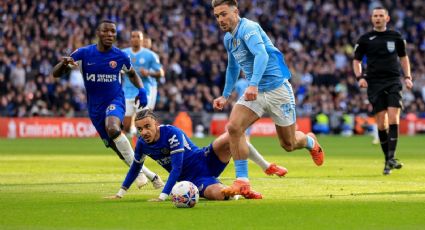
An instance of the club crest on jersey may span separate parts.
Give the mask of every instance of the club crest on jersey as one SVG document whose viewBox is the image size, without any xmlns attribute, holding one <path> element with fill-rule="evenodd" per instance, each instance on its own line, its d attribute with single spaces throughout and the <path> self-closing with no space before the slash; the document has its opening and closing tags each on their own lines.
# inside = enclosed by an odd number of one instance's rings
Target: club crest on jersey
<svg viewBox="0 0 425 230">
<path fill-rule="evenodd" d="M 115 61 L 110 61 L 109 64 L 109 66 L 113 69 L 117 67 L 117 62 Z"/>
<path fill-rule="evenodd" d="M 109 105 L 107 108 L 107 112 L 108 112 L 112 111 L 116 109 L 116 106 L 113 104 Z"/>
<path fill-rule="evenodd" d="M 167 148 L 163 148 L 159 150 L 161 151 L 160 152 L 165 155 L 170 155 L 170 150 Z"/>
<path fill-rule="evenodd" d="M 234 47 L 238 47 L 240 44 L 240 39 L 233 39 L 233 45 Z"/>
<path fill-rule="evenodd" d="M 395 42 L 393 41 L 387 41 L 387 49 L 390 53 L 394 52 L 395 48 Z"/>
</svg>

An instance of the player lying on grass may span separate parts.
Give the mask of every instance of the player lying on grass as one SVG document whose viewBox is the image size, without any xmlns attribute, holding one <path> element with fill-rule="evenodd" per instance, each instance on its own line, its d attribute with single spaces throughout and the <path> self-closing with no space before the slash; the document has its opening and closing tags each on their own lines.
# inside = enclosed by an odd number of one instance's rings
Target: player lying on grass
<svg viewBox="0 0 425 230">
<path fill-rule="evenodd" d="M 200 196 L 213 200 L 222 200 L 229 199 L 221 191 L 225 186 L 217 179 L 229 162 L 231 155 L 229 145 L 229 137 L 227 133 L 223 134 L 213 141 L 209 146 L 202 148 L 197 147 L 187 136 L 184 132 L 172 125 L 159 125 L 155 115 L 150 109 L 145 109 L 137 113 L 135 121 L 136 127 L 140 135 L 136 147 L 134 161 L 129 170 L 120 190 L 116 195 L 107 197 L 113 199 L 122 198 L 128 189 L 136 178 L 138 173 L 142 167 L 146 156 L 150 157 L 157 162 L 170 173 L 167 181 L 161 193 L 158 198 L 152 199 L 149 201 L 163 201 L 168 197 L 173 187 L 177 181 L 190 181 L 196 185 L 200 192 Z M 288 172 L 285 168 L 270 164 L 258 153 L 252 145 L 249 145 L 249 158 L 261 166 L 268 165 L 268 168 L 264 171 L 269 175 L 275 174 L 279 176 L 283 176 Z M 248 199 L 261 199 L 262 195 L 254 191 L 251 191 L 243 196 Z"/>
</svg>

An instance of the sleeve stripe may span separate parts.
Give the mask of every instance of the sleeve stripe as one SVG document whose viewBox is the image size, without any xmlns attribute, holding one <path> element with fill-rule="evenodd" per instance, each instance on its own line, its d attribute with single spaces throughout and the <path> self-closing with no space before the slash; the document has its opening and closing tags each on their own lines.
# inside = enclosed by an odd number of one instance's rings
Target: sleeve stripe
<svg viewBox="0 0 425 230">
<path fill-rule="evenodd" d="M 183 152 L 184 150 L 182 147 L 181 149 L 177 149 L 170 152 L 170 154 L 179 153 L 179 152 Z"/>
</svg>

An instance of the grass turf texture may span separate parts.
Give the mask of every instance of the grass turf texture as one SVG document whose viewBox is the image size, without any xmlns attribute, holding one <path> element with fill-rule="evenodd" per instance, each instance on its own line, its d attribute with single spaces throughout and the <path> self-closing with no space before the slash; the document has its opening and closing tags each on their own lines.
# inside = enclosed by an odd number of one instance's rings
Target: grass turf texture
<svg viewBox="0 0 425 230">
<path fill-rule="evenodd" d="M 201 200 L 194 209 L 177 209 L 168 201 L 160 203 L 147 202 L 147 199 L 157 197 L 160 191 L 153 189 L 151 184 L 140 190 L 132 187 L 123 200 L 104 200 L 103 196 L 112 195 L 116 193 L 128 169 L 113 152 L 102 147 L 102 142 L 98 139 L 38 139 L 0 140 L 0 229 L 182 229 L 186 228 L 221 229 L 425 229 L 425 163 L 424 136 L 401 137 L 398 146 L 398 155 L 405 164 L 403 169 L 394 171 L 390 176 L 382 176 L 383 158 L 379 145 L 371 145 L 371 137 L 318 137 L 326 152 L 325 164 L 321 167 L 315 166 L 306 150 L 299 150 L 292 153 L 287 153 L 279 147 L 277 138 L 253 138 L 253 142 L 267 160 L 283 165 L 288 168 L 289 174 L 284 178 L 266 176 L 253 162 L 249 164 L 252 187 L 263 194 L 264 200 L 244 200 L 220 202 Z M 223 183 L 230 184 L 234 177 L 234 168 L 232 163 L 221 176 Z M 167 173 L 149 158 L 147 165 L 166 179 Z M 208 144 L 212 139 L 194 139 L 198 145 L 203 146 Z"/>
</svg>

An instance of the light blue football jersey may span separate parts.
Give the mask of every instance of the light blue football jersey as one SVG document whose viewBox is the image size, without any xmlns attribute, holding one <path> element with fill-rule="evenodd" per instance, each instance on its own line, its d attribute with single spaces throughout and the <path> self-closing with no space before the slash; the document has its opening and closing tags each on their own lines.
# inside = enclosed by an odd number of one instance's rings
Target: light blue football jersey
<svg viewBox="0 0 425 230">
<path fill-rule="evenodd" d="M 224 45 L 228 53 L 228 65 L 226 73 L 226 81 L 223 96 L 229 97 L 239 76 L 241 68 L 245 74 L 250 86 L 258 86 L 259 92 L 266 92 L 277 88 L 283 84 L 284 80 L 290 78 L 291 74 L 284 60 L 283 54 L 276 48 L 258 23 L 242 17 L 233 35 L 230 31 L 224 35 Z M 259 54 L 266 58 L 256 60 L 255 56 Z"/>
<path fill-rule="evenodd" d="M 238 99 L 243 96 L 245 91 L 249 84 L 248 80 L 245 78 L 239 78 L 235 84 L 235 91 L 237 95 L 237 97 Z"/>
<path fill-rule="evenodd" d="M 122 50 L 130 57 L 133 67 L 141 78 L 141 79 L 146 90 L 148 95 L 151 95 L 151 87 L 157 87 L 157 82 L 155 78 L 149 76 L 147 77 L 142 77 L 140 72 L 140 68 L 143 68 L 147 70 L 152 70 L 156 72 L 160 70 L 162 66 L 160 63 L 158 55 L 151 50 L 146 48 L 141 48 L 138 52 L 134 53 L 131 47 Z M 126 76 L 123 85 L 124 94 L 126 99 L 134 99 L 138 94 L 138 89 L 132 84 L 127 75 Z"/>
</svg>

